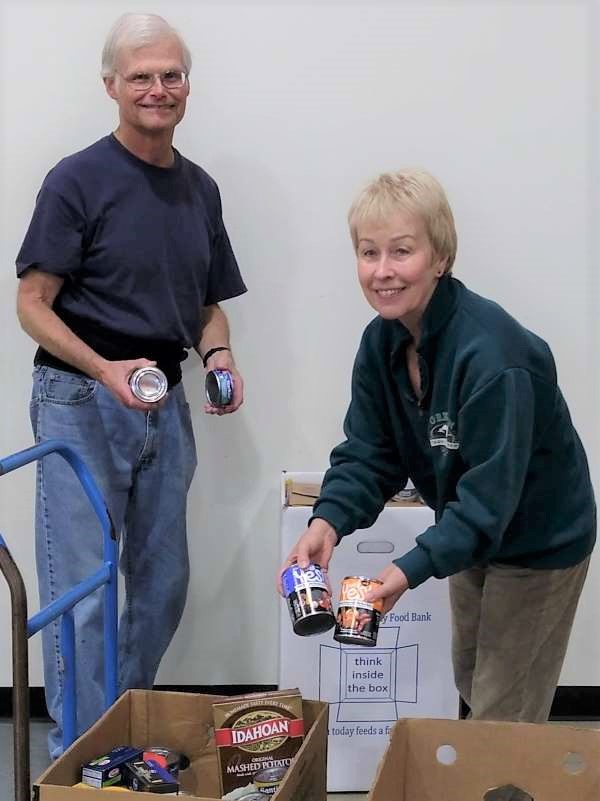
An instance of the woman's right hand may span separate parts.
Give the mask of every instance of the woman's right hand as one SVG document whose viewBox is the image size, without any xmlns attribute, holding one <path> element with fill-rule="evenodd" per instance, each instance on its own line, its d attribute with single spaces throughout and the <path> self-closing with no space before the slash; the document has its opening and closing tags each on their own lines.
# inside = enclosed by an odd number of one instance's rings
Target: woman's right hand
<svg viewBox="0 0 600 801">
<path fill-rule="evenodd" d="M 297 563 L 299 567 L 305 568 L 311 563 L 317 564 L 324 569 L 327 569 L 334 548 L 338 541 L 338 537 L 333 527 L 326 520 L 319 518 L 315 518 L 302 534 L 281 567 L 277 579 L 277 590 L 283 597 L 282 574 L 290 565 Z"/>
</svg>

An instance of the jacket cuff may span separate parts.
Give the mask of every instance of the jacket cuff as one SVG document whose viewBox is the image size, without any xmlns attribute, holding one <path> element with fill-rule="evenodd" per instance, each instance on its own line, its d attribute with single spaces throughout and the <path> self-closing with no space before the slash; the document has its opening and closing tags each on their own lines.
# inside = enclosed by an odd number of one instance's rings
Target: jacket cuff
<svg viewBox="0 0 600 801">
<path fill-rule="evenodd" d="M 314 510 L 308 522 L 308 527 L 314 519 L 319 518 L 323 519 L 332 526 L 336 533 L 338 538 L 338 544 L 342 537 L 353 532 L 354 528 L 351 524 L 347 515 L 341 512 L 339 506 L 326 502 L 320 502 Z"/>
<path fill-rule="evenodd" d="M 393 563 L 401 569 L 407 577 L 410 590 L 415 588 L 434 575 L 434 567 L 427 553 L 423 548 L 417 546 L 400 558 L 393 560 Z"/>
</svg>

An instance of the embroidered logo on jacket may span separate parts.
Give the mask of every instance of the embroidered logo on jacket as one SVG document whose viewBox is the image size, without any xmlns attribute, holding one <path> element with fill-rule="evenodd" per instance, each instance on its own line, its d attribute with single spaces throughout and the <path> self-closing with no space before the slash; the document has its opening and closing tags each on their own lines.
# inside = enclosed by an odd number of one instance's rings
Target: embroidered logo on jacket
<svg viewBox="0 0 600 801">
<path fill-rule="evenodd" d="M 456 431 L 456 425 L 449 417 L 448 412 L 439 412 L 429 418 L 429 439 L 431 447 L 443 447 L 449 450 L 457 450 L 460 444 L 457 438 Z"/>
</svg>

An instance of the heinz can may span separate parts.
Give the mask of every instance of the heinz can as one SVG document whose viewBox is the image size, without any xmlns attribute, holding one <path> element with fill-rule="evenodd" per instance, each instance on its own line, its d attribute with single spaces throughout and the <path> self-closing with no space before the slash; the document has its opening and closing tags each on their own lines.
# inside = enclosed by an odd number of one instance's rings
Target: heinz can
<svg viewBox="0 0 600 801">
<path fill-rule="evenodd" d="M 292 622 L 294 632 L 301 636 L 319 634 L 332 628 L 335 624 L 335 617 L 332 610 L 331 593 L 326 571 L 316 564 L 310 564 L 305 570 L 294 563 L 282 573 L 282 584 Z"/>
<path fill-rule="evenodd" d="M 341 643 L 362 645 L 371 647 L 376 645 L 378 630 L 383 608 L 383 598 L 371 603 L 365 601 L 366 594 L 377 586 L 382 584 L 381 580 L 358 576 L 348 576 L 343 579 L 340 596 L 334 639 Z"/>
<path fill-rule="evenodd" d="M 142 367 L 133 371 L 129 378 L 129 382 L 132 392 L 139 400 L 150 403 L 159 401 L 166 395 L 168 388 L 168 382 L 164 373 L 158 367 Z"/>
<path fill-rule="evenodd" d="M 229 405 L 233 398 L 233 378 L 231 374 L 228 370 L 217 370 L 208 371 L 206 376 L 205 385 L 206 396 L 209 403 L 213 406 L 219 407 Z"/>
</svg>

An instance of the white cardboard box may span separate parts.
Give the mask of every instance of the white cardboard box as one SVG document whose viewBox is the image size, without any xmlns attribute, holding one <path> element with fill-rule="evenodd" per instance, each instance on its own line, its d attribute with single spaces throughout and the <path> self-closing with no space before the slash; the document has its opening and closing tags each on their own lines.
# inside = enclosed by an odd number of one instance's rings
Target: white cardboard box
<svg viewBox="0 0 600 801">
<path fill-rule="evenodd" d="M 299 686 L 303 696 L 329 702 L 328 792 L 367 791 L 372 785 L 378 763 L 385 750 L 393 724 L 400 718 L 458 718 L 458 695 L 453 682 L 450 651 L 450 618 L 447 582 L 432 579 L 413 591 L 409 591 L 382 621 L 376 647 L 340 645 L 333 638 L 333 629 L 321 635 L 303 638 L 294 634 L 287 606 L 281 601 L 279 686 Z M 345 538 L 335 551 L 329 570 L 336 610 L 341 579 L 347 575 L 376 576 L 385 565 L 411 548 L 416 535 L 433 523 L 433 512 L 425 506 L 385 507 L 374 526 Z M 309 497 L 306 506 L 287 506 L 285 494 L 285 481 L 320 484 L 323 473 L 283 473 L 281 555 L 285 558 L 308 522 L 313 507 Z"/>
</svg>

